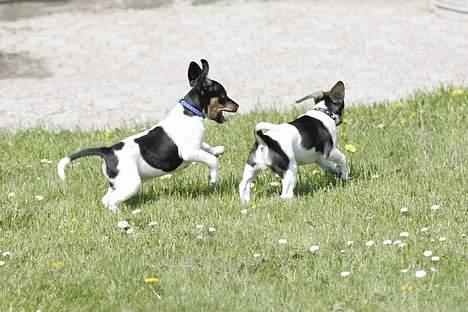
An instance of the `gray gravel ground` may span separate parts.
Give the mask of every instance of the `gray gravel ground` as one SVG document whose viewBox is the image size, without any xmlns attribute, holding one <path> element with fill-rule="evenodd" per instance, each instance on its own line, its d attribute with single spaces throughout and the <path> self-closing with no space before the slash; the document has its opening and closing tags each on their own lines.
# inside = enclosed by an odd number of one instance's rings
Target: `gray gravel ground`
<svg viewBox="0 0 468 312">
<path fill-rule="evenodd" d="M 207 58 L 211 64 L 210 76 L 224 84 L 230 96 L 241 105 L 240 112 L 270 106 L 291 107 L 295 98 L 314 90 L 328 87 L 337 80 L 343 80 L 347 87 L 347 103 L 355 105 L 385 100 L 394 101 L 406 96 L 417 89 L 431 89 L 442 84 L 466 84 L 468 80 L 468 23 L 466 19 L 449 17 L 435 13 L 427 1 L 382 0 L 364 1 L 223 1 L 197 5 L 181 0 L 144 10 L 110 8 L 99 10 L 64 10 L 27 18 L 8 18 L 5 4 L 0 4 L 0 128 L 17 129 L 41 124 L 49 127 L 89 129 L 115 127 L 142 121 L 153 122 L 162 118 L 188 90 L 187 69 L 189 61 Z"/>
</svg>

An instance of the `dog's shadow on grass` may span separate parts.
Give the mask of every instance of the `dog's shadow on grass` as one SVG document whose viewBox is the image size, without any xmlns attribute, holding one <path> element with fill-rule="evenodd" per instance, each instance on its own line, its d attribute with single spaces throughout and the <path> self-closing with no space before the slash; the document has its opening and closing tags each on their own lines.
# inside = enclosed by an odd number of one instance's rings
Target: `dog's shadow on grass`
<svg viewBox="0 0 468 312">
<path fill-rule="evenodd" d="M 187 199 L 195 200 L 205 198 L 219 197 L 228 194 L 232 194 L 233 191 L 237 191 L 237 185 L 233 185 L 235 184 L 233 179 L 223 180 L 214 186 L 209 184 L 206 180 L 197 180 L 187 182 L 182 182 L 178 181 L 170 184 L 160 183 L 156 182 L 144 187 L 140 193 L 126 202 L 127 206 L 131 208 L 150 202 L 156 202 L 162 198 Z"/>
<path fill-rule="evenodd" d="M 126 202 L 129 209 L 133 208 L 149 202 L 156 202 L 163 198 L 184 199 L 189 199 L 196 200 L 204 198 L 210 198 L 227 196 L 238 198 L 238 185 L 241 180 L 231 176 L 231 178 L 221 179 L 216 186 L 210 185 L 206 180 L 201 178 L 190 181 L 178 178 L 169 183 L 157 181 L 144 186 L 137 196 L 132 198 Z M 327 174 L 313 175 L 312 170 L 308 170 L 299 174 L 298 181 L 294 192 L 296 196 L 313 196 L 316 192 L 328 189 L 340 188 L 346 188 L 346 186 L 359 180 L 370 179 L 372 171 L 371 168 L 365 172 L 355 169 L 351 171 L 350 179 L 344 182 L 332 174 Z M 281 185 L 277 186 L 270 185 L 267 181 L 272 180 L 265 177 L 259 177 L 255 182 L 255 187 L 252 191 L 252 196 L 257 200 L 267 199 L 281 194 Z"/>
</svg>

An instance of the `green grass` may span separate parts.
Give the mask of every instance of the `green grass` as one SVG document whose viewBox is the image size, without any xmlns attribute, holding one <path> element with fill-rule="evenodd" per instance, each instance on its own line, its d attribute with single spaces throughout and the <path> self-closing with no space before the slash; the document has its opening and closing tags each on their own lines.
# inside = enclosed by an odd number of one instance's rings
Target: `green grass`
<svg viewBox="0 0 468 312">
<path fill-rule="evenodd" d="M 23 130 L 14 134 L 0 133 L 0 251 L 13 253 L 0 257 L 5 263 L 0 268 L 0 311 L 177 311 L 349 311 L 462 311 L 467 305 L 467 256 L 466 249 L 467 201 L 467 89 L 460 95 L 452 95 L 452 90 L 442 89 L 432 93 L 420 93 L 399 104 L 391 103 L 348 109 L 340 129 L 340 150 L 348 143 L 357 146 L 357 153 L 347 153 L 352 181 L 340 183 L 314 165 L 300 167 L 295 200 L 288 202 L 279 200 L 279 187 L 270 185 L 278 177 L 267 171 L 257 179 L 253 192 L 253 202 L 247 207 L 240 203 L 237 191 L 245 161 L 253 141 L 252 129 L 258 121 L 280 122 L 290 120 L 305 110 L 304 106 L 288 112 L 269 111 L 235 116 L 226 125 L 208 124 L 207 143 L 226 146 L 226 153 L 220 157 L 220 184 L 214 189 L 208 185 L 206 166 L 194 165 L 164 180 L 156 179 L 146 183 L 139 195 L 122 205 L 119 214 L 110 214 L 100 201 L 108 186 L 100 171 L 100 161 L 96 158 L 83 159 L 68 167 L 68 182 L 61 184 L 56 175 L 56 163 L 62 157 L 84 147 L 109 145 L 139 130 L 130 129 L 96 132 L 52 132 L 40 129 Z M 127 220 L 135 230 L 132 235 L 117 227 L 118 220 Z M 405 247 L 382 245 L 383 239 L 404 240 Z M 426 249 L 441 257 L 439 262 L 433 262 L 422 254 Z M 427 270 L 425 278 L 415 278 L 415 270 Z M 313 255 L 309 251 L 309 246 L 319 244 L 321 249 Z M 157 277 L 160 281 L 151 284 L 144 281 L 149 277 Z M 366 240 L 375 240 L 375 246 L 365 247 Z M 403 230 L 409 232 L 409 238 L 398 237 Z M 54 160 L 50 165 L 40 163 L 41 159 Z M 351 271 L 351 276 L 341 277 L 341 271 Z M 209 225 L 217 230 L 214 234 L 207 233 Z M 405 215 L 399 211 L 403 206 L 410 210 Z M 430 210 L 435 203 L 441 206 L 438 211 Z M 278 244 L 278 239 L 287 239 L 287 245 Z M 131 214 L 134 209 L 142 209 L 140 214 Z M 347 240 L 355 241 L 351 247 L 346 245 Z M 421 227 L 429 227 L 427 232 L 420 232 Z M 153 221 L 159 222 L 154 227 L 147 224 Z M 43 195 L 41 202 L 34 195 Z"/>
</svg>

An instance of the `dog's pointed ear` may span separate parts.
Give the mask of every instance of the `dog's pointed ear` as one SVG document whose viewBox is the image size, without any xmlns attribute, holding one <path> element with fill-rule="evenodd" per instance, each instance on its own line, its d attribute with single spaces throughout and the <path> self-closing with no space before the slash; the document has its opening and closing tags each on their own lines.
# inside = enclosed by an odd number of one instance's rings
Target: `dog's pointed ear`
<svg viewBox="0 0 468 312">
<path fill-rule="evenodd" d="M 188 78 L 190 86 L 193 87 L 197 85 L 198 79 L 199 78 L 202 71 L 202 70 L 198 64 L 192 61 L 189 66 L 188 73 Z"/>
<path fill-rule="evenodd" d="M 209 66 L 208 62 L 204 59 L 201 59 L 202 69 L 202 71 L 200 75 L 199 80 L 200 83 L 204 81 L 206 78 L 208 74 L 209 70 Z"/>
<path fill-rule="evenodd" d="M 324 99 L 324 93 L 321 91 L 317 91 L 297 100 L 296 99 L 296 103 L 300 103 L 304 101 L 313 98 L 315 103 L 317 103 Z"/>
<path fill-rule="evenodd" d="M 338 81 L 331 89 L 329 93 L 331 98 L 333 102 L 338 102 L 343 101 L 345 94 L 345 87 L 343 82 L 342 81 Z"/>
</svg>

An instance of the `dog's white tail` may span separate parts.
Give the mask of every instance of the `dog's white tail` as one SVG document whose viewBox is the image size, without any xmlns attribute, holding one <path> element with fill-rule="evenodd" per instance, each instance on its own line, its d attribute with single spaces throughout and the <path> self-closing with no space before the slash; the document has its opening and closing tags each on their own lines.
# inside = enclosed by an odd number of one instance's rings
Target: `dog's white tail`
<svg viewBox="0 0 468 312">
<path fill-rule="evenodd" d="M 65 167 L 71 162 L 71 158 L 69 157 L 65 157 L 61 159 L 57 166 L 58 174 L 61 180 L 65 181 L 66 180 Z"/>
<path fill-rule="evenodd" d="M 270 130 L 276 128 L 278 125 L 266 122 L 261 122 L 257 124 L 255 128 L 255 132 L 263 130 Z"/>
</svg>

